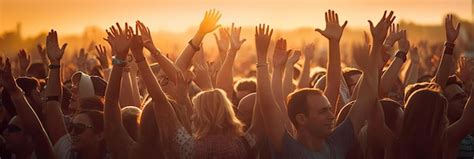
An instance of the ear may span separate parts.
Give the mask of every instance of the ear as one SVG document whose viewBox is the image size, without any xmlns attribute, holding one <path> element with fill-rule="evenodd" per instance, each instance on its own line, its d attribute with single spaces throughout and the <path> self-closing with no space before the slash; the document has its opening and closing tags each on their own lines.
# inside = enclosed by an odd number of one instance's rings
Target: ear
<svg viewBox="0 0 474 159">
<path fill-rule="evenodd" d="M 297 126 L 298 125 L 305 125 L 307 120 L 307 118 L 305 114 L 301 113 L 297 114 L 296 114 L 295 118 Z"/>
</svg>

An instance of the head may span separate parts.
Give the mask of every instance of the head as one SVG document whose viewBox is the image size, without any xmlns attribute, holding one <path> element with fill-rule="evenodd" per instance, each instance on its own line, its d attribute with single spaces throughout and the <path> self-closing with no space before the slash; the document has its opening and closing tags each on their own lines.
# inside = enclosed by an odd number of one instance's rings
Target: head
<svg viewBox="0 0 474 159">
<path fill-rule="evenodd" d="M 69 124 L 68 129 L 70 136 L 71 134 L 72 143 L 71 150 L 78 152 L 87 152 L 87 150 L 96 148 L 102 151 L 106 151 L 101 149 L 106 148 L 105 147 L 104 138 L 104 117 L 102 112 L 95 110 L 83 110 L 77 114 L 73 119 L 72 123 Z"/>
<path fill-rule="evenodd" d="M 6 149 L 14 153 L 32 153 L 34 145 L 30 135 L 24 132 L 23 125 L 21 120 L 18 116 L 14 116 L 10 121 L 8 124 L 7 128 L 3 131 L 3 136 L 5 137 L 6 143 Z"/>
<path fill-rule="evenodd" d="M 332 108 L 327 98 L 323 94 L 321 90 L 317 89 L 308 88 L 304 88 L 296 91 L 290 94 L 287 101 L 288 115 L 291 121 L 295 126 L 298 132 L 305 131 L 311 135 L 315 137 L 324 138 L 331 134 L 334 126 L 335 117 L 331 110 Z"/>
<path fill-rule="evenodd" d="M 28 67 L 27 71 L 27 75 L 31 77 L 34 77 L 38 79 L 45 79 L 47 76 L 47 71 L 46 71 L 44 66 L 43 63 L 33 63 Z"/>
<path fill-rule="evenodd" d="M 79 99 L 86 97 L 98 97 L 103 98 L 105 94 L 105 90 L 107 85 L 107 82 L 103 79 L 97 76 L 90 76 L 84 73 L 80 72 L 76 72 L 71 78 L 71 97 L 69 107 L 70 110 L 74 111 L 78 109 L 79 102 L 78 104 Z"/>
<path fill-rule="evenodd" d="M 241 121 L 237 118 L 232 105 L 231 101 L 226 97 L 226 93 L 220 89 L 213 89 L 199 92 L 192 100 L 193 105 L 195 110 L 191 120 L 193 125 L 195 129 L 195 138 L 199 139 L 210 134 L 219 134 L 239 136 L 243 135 L 243 128 L 244 126 Z"/>
<path fill-rule="evenodd" d="M 139 117 L 142 112 L 138 107 L 132 106 L 128 106 L 121 109 L 122 121 L 125 128 L 130 136 L 135 140 L 137 139 L 138 129 L 138 124 L 139 126 L 138 119 Z"/>
<path fill-rule="evenodd" d="M 242 98 L 251 93 L 256 92 L 256 82 L 254 78 L 244 78 L 246 79 L 241 79 L 237 81 L 234 85 L 234 90 L 236 93 L 237 99 L 239 102 Z"/>
<path fill-rule="evenodd" d="M 358 82 L 360 77 L 361 77 L 362 73 L 360 70 L 353 68 L 344 68 L 343 71 L 343 75 L 344 79 L 346 82 L 351 94 L 353 94 L 355 87 Z"/>
<path fill-rule="evenodd" d="M 406 103 L 402 129 L 400 135 L 400 145 L 402 158 L 436 158 L 440 155 L 441 149 L 441 140 L 444 134 L 444 131 L 448 124 L 447 113 L 447 99 L 441 94 L 440 89 L 430 89 L 424 88 L 414 92 L 408 99 L 407 103 Z"/>
<path fill-rule="evenodd" d="M 395 134 L 399 135 L 401 131 L 403 123 L 403 119 L 404 115 L 403 106 L 397 102 L 391 99 L 387 98 L 380 100 L 380 103 L 383 108 L 385 120 L 385 123 L 390 130 Z"/>
<path fill-rule="evenodd" d="M 241 99 L 237 107 L 238 111 L 237 115 L 240 120 L 246 125 L 245 129 L 248 129 L 251 124 L 253 115 L 254 105 L 255 105 L 256 93 L 251 93 Z"/>
<path fill-rule="evenodd" d="M 462 82 L 455 76 L 450 76 L 448 79 L 446 86 L 443 91 L 444 94 L 448 102 L 448 118 L 451 124 L 455 122 L 462 116 L 465 104 L 466 104 L 468 98 L 468 94 L 464 91 Z"/>
<path fill-rule="evenodd" d="M 409 85 L 405 88 L 404 93 L 404 103 L 407 103 L 409 97 L 416 91 L 424 88 L 435 89 L 441 89 L 438 87 L 440 87 L 439 85 L 433 82 L 420 82 L 422 83 L 417 83 Z"/>
</svg>

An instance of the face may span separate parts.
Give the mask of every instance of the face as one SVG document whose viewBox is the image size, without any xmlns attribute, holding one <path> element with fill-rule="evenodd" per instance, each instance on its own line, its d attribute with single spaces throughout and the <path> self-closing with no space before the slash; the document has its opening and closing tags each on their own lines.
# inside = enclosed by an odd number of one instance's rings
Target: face
<svg viewBox="0 0 474 159">
<path fill-rule="evenodd" d="M 25 147 L 31 147 L 32 143 L 28 141 L 28 135 L 24 133 L 23 128 L 20 122 L 17 117 L 14 117 L 9 123 L 7 127 L 3 132 L 3 136 L 5 137 L 6 143 L 6 149 L 13 152 L 17 152 L 25 150 Z"/>
<path fill-rule="evenodd" d="M 308 103 L 308 115 L 300 114 L 296 116 L 303 116 L 302 124 L 302 126 L 310 132 L 314 136 L 320 137 L 324 138 L 331 134 L 334 126 L 335 126 L 335 117 L 331 110 L 332 108 L 327 98 L 323 96 L 319 95 L 311 95 L 307 97 Z"/>
<path fill-rule="evenodd" d="M 88 115 L 84 114 L 77 114 L 79 115 L 75 116 L 72 122 L 68 127 L 69 134 L 71 135 L 72 142 L 72 146 L 71 148 L 76 151 L 82 150 L 82 149 L 93 146 L 94 145 L 99 143 L 101 139 L 101 134 L 97 134 L 94 132 L 92 124 Z"/>
</svg>

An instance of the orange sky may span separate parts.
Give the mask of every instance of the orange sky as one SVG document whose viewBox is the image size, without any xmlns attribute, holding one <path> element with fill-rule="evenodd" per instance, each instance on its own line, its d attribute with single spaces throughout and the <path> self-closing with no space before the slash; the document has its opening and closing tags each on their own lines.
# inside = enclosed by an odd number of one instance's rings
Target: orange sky
<svg viewBox="0 0 474 159">
<path fill-rule="evenodd" d="M 324 11 L 330 8 L 336 10 L 342 19 L 349 21 L 349 27 L 366 27 L 368 19 L 378 20 L 385 9 L 394 9 L 398 18 L 425 24 L 441 24 L 443 15 L 449 12 L 454 13 L 465 19 L 472 19 L 472 0 L 349 0 L 132 0 L 0 0 L 0 31 L 14 30 L 17 22 L 22 22 L 23 34 L 32 35 L 54 28 L 64 34 L 75 34 L 80 33 L 88 26 L 97 26 L 104 29 L 118 21 L 122 22 L 126 21 L 131 22 L 140 19 L 153 30 L 165 30 L 179 32 L 184 31 L 192 26 L 198 25 L 201 20 L 205 10 L 212 8 L 220 10 L 223 14 L 221 24 L 227 25 L 233 22 L 242 26 L 252 26 L 261 22 L 267 23 L 276 28 L 289 29 L 304 27 L 324 27 Z"/>
</svg>

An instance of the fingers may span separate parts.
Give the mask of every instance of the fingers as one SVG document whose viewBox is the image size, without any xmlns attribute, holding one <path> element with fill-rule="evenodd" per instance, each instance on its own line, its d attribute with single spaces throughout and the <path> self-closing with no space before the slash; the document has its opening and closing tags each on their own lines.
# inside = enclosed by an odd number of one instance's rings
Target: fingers
<svg viewBox="0 0 474 159">
<path fill-rule="evenodd" d="M 348 22 L 347 19 L 342 26 L 343 30 L 345 28 Z"/>
<path fill-rule="evenodd" d="M 61 48 L 61 52 L 64 54 L 66 48 L 68 44 L 66 43 L 64 43 Z"/>
<path fill-rule="evenodd" d="M 368 20 L 370 27 L 370 29 L 373 33 L 374 27 L 373 22 L 370 20 Z"/>
</svg>

